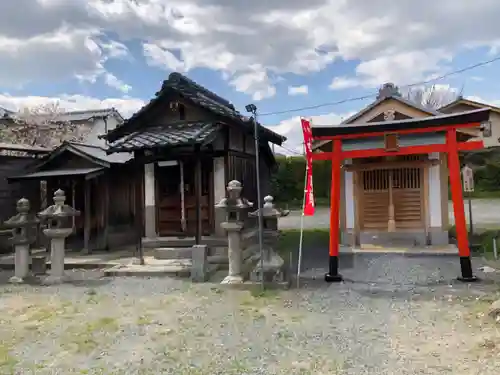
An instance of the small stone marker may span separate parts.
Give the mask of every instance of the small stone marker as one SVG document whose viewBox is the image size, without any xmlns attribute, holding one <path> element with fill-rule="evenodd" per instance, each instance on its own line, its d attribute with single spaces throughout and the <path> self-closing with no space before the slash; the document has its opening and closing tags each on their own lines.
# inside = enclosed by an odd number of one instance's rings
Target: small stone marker
<svg viewBox="0 0 500 375">
<path fill-rule="evenodd" d="M 207 260 L 208 250 L 207 245 L 194 245 L 192 248 L 192 257 L 191 278 L 193 282 L 203 282 L 207 281 L 208 271 L 208 258 Z"/>
</svg>

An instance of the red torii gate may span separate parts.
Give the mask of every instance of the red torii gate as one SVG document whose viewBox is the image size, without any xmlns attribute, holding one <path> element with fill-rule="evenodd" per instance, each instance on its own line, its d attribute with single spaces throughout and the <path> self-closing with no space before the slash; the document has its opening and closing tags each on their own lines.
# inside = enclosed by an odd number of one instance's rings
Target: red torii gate
<svg viewBox="0 0 500 375">
<path fill-rule="evenodd" d="M 313 160 L 331 160 L 332 175 L 331 180 L 330 213 L 329 271 L 325 276 L 325 282 L 340 282 L 342 278 L 338 271 L 338 262 L 340 233 L 340 191 L 341 167 L 343 160 L 348 159 L 435 153 L 447 153 L 449 173 L 461 270 L 461 276 L 459 280 L 467 282 L 476 281 L 472 269 L 464 208 L 460 170 L 459 151 L 470 151 L 484 148 L 482 140 L 463 142 L 457 141 L 457 129 L 481 129 L 481 124 L 489 120 L 490 112 L 489 108 L 464 112 L 423 118 L 415 118 L 404 120 L 379 122 L 341 126 L 312 126 L 312 132 L 313 140 L 329 140 L 332 144 L 332 152 L 313 153 Z M 364 140 L 369 139 L 384 139 L 382 147 L 365 149 L 343 150 L 343 140 Z M 402 135 L 415 136 L 416 145 L 400 146 L 398 138 Z M 427 134 L 434 142 L 422 141 L 418 145 L 418 135 Z"/>
</svg>

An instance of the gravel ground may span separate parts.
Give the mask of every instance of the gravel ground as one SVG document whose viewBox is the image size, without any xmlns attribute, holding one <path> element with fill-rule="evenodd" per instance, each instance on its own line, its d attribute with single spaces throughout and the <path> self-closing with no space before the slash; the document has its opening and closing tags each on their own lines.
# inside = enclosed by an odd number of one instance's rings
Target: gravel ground
<svg viewBox="0 0 500 375">
<path fill-rule="evenodd" d="M 359 256 L 355 257 L 354 267 L 342 270 L 347 282 L 341 284 L 327 285 L 315 277 L 322 277 L 323 269 L 314 267 L 305 272 L 302 289 L 262 293 L 222 289 L 216 284 L 197 284 L 169 278 L 131 278 L 99 279 L 99 274 L 90 272 L 74 274 L 83 281 L 59 286 L 12 286 L 2 283 L 9 275 L 0 273 L 0 374 L 194 374 L 316 374 L 423 374 L 486 375 L 499 373 L 500 334 L 498 328 L 483 315 L 499 288 L 492 280 L 472 285 L 447 282 L 455 277 L 458 270 L 456 259 L 447 257 Z"/>
</svg>

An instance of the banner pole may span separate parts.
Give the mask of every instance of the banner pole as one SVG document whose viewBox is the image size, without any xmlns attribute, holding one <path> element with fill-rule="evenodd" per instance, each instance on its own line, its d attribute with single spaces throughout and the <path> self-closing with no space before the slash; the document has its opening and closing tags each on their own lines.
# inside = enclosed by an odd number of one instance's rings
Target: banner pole
<svg viewBox="0 0 500 375">
<path fill-rule="evenodd" d="M 304 213 L 306 196 L 307 178 L 308 169 L 307 160 L 305 160 L 306 162 L 305 174 L 304 183 L 304 189 L 302 207 L 300 225 L 300 232 L 299 245 L 298 258 L 297 281 L 297 288 L 301 287 L 300 286 L 301 265 L 302 261 L 303 240 L 304 222 Z M 303 148 L 304 156 L 305 158 L 305 146 L 303 143 Z"/>
</svg>

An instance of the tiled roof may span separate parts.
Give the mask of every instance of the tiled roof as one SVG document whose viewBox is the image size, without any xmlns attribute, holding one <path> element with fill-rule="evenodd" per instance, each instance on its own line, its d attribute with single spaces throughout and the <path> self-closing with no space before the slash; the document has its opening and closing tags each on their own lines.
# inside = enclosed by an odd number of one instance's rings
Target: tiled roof
<svg viewBox="0 0 500 375">
<path fill-rule="evenodd" d="M 84 143 L 72 142 L 68 142 L 69 148 L 76 150 L 86 155 L 98 160 L 112 164 L 122 164 L 132 159 L 133 155 L 129 153 L 120 153 L 108 154 L 104 148 L 94 145 Z"/>
<path fill-rule="evenodd" d="M 118 138 L 123 136 L 126 131 L 125 127 L 140 119 L 144 113 L 151 109 L 156 102 L 169 93 L 174 92 L 180 95 L 197 106 L 204 108 L 221 117 L 222 122 L 225 119 L 233 121 L 237 124 L 245 127 L 249 130 L 253 130 L 253 121 L 247 116 L 242 115 L 231 103 L 179 73 L 171 73 L 168 79 L 163 82 L 161 90 L 156 93 L 156 97 L 154 98 L 120 126 L 115 130 L 108 133 L 108 139 L 114 141 Z M 259 124 L 262 135 L 270 142 L 281 145 L 286 139 L 286 138 Z"/>
<path fill-rule="evenodd" d="M 15 113 L 15 112 L 2 107 L 0 107 L 0 118 L 5 117 L 7 117 Z"/>
<path fill-rule="evenodd" d="M 114 152 L 121 151 L 132 151 L 147 148 L 170 146 L 171 147 L 187 145 L 201 144 L 209 142 L 215 137 L 217 132 L 221 127 L 220 123 L 208 122 L 178 122 L 180 123 L 150 127 L 142 131 L 137 131 L 111 144 L 108 151 Z"/>
<path fill-rule="evenodd" d="M 104 109 L 98 109 L 75 111 L 63 111 L 52 119 L 53 115 L 48 115 L 51 119 L 51 121 L 58 122 L 62 122 L 85 121 L 97 118 L 103 118 L 108 116 L 112 116 L 116 117 L 119 123 L 123 123 L 124 120 L 120 113 L 114 108 L 108 108 Z M 10 118 L 14 118 L 19 113 L 0 108 L 0 117 Z M 42 113 L 38 116 L 44 116 Z"/>
</svg>

